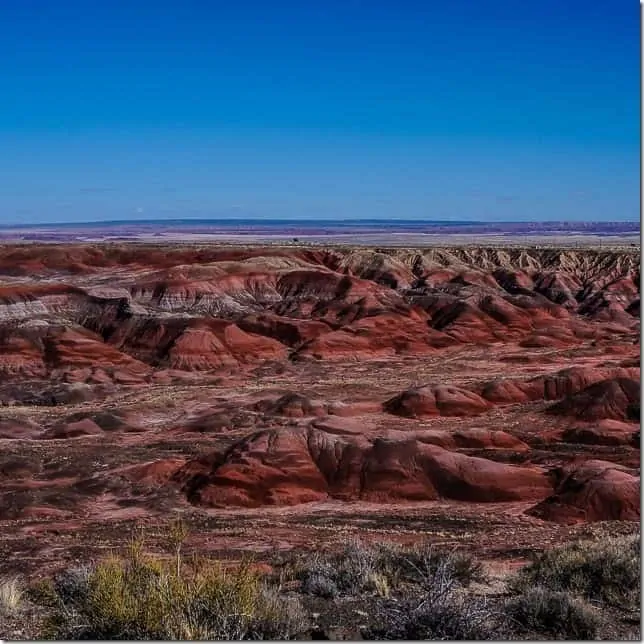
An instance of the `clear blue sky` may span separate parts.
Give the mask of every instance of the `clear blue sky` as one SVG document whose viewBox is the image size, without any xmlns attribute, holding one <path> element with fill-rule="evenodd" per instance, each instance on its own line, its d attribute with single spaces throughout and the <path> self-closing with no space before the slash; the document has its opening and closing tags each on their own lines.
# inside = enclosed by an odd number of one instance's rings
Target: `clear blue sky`
<svg viewBox="0 0 644 644">
<path fill-rule="evenodd" d="M 496 220 L 633 220 L 639 217 L 639 4 L 634 0 L 485 0 L 324 0 L 138 1 L 3 0 L 0 8 L 0 223 L 229 216 L 284 218 L 375 218 Z"/>
</svg>

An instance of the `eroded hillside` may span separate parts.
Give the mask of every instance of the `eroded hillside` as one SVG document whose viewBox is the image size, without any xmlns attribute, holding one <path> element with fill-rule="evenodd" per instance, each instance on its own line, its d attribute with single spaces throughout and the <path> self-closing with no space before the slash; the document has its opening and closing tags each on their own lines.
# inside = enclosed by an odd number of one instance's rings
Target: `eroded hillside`
<svg viewBox="0 0 644 644">
<path fill-rule="evenodd" d="M 0 248 L 0 478 L 0 521 L 15 535 L 3 544 L 7 554 L 22 551 L 26 561 L 50 560 L 54 540 L 71 557 L 81 538 L 93 539 L 91 547 L 101 548 L 132 522 L 159 522 L 181 509 L 205 530 L 194 539 L 217 540 L 218 547 L 251 549 L 309 543 L 313 534 L 332 541 L 335 530 L 388 531 L 393 520 L 399 538 L 421 531 L 447 543 L 463 540 L 490 553 L 492 533 L 503 525 L 503 536 L 492 545 L 499 556 L 518 547 L 540 547 L 581 522 L 605 520 L 639 520 L 639 388 L 640 269 L 638 253 L 588 250 L 458 248 L 413 250 L 200 247 L 129 244 L 98 245 L 10 245 Z"/>
</svg>

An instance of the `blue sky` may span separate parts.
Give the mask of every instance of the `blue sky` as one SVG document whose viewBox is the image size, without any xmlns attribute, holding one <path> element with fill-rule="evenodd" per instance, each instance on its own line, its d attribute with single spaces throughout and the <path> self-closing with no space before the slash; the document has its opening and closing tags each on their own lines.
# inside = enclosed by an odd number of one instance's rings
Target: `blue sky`
<svg viewBox="0 0 644 644">
<path fill-rule="evenodd" d="M 633 220 L 639 217 L 639 4 L 633 0 L 583 2 L 576 0 L 509 1 L 435 0 L 182 1 L 4 0 L 0 5 L 0 223 L 196 217 L 448 219 L 461 220 Z"/>
</svg>

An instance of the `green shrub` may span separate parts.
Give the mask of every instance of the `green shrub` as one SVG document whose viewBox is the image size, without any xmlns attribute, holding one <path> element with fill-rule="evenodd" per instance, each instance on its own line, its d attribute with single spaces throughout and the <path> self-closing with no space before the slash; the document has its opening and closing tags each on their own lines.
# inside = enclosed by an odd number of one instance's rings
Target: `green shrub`
<svg viewBox="0 0 644 644">
<path fill-rule="evenodd" d="M 596 612 L 582 601 L 571 598 L 569 594 L 537 587 L 529 590 L 525 593 L 509 600 L 506 604 L 506 614 L 511 620 L 516 630 L 528 634 L 534 634 L 547 635 L 557 639 L 590 640 L 596 637 L 600 621 Z"/>
<path fill-rule="evenodd" d="M 176 565 L 179 559 L 169 562 L 143 554 L 139 548 L 133 548 L 126 557 L 111 557 L 97 564 L 89 573 L 86 585 L 74 585 L 74 592 L 60 592 L 64 586 L 58 585 L 60 605 L 52 625 L 52 635 L 66 639 L 141 639 L 178 640 L 295 638 L 307 627 L 304 615 L 297 602 L 284 600 L 267 589 L 248 562 L 229 568 L 218 562 L 195 560 L 190 564 Z"/>
<path fill-rule="evenodd" d="M 571 592 L 591 600 L 600 601 L 613 606 L 627 608 L 635 608 L 639 606 L 640 589 L 640 548 L 639 535 L 624 537 L 607 537 L 599 541 L 581 541 L 572 543 L 546 551 L 538 556 L 532 563 L 521 569 L 515 577 L 510 580 L 510 589 L 515 592 L 522 592 L 537 585 L 554 591 Z"/>
</svg>

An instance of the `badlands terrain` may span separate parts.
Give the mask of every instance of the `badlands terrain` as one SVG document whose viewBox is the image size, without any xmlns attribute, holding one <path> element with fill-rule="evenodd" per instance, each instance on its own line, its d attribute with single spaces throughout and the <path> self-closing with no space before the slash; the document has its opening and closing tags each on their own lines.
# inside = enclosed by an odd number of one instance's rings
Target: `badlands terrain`
<svg viewBox="0 0 644 644">
<path fill-rule="evenodd" d="M 6 244 L 0 248 L 0 568 L 33 574 L 104 554 L 142 525 L 154 539 L 179 513 L 191 527 L 186 549 L 224 554 L 335 547 L 351 536 L 408 543 L 423 539 L 444 547 L 460 546 L 498 569 L 518 564 L 532 553 L 587 533 L 598 522 L 636 531 L 640 517 L 640 249 L 497 249 L 484 247 L 400 249 L 87 243 L 83 244 Z"/>
</svg>

